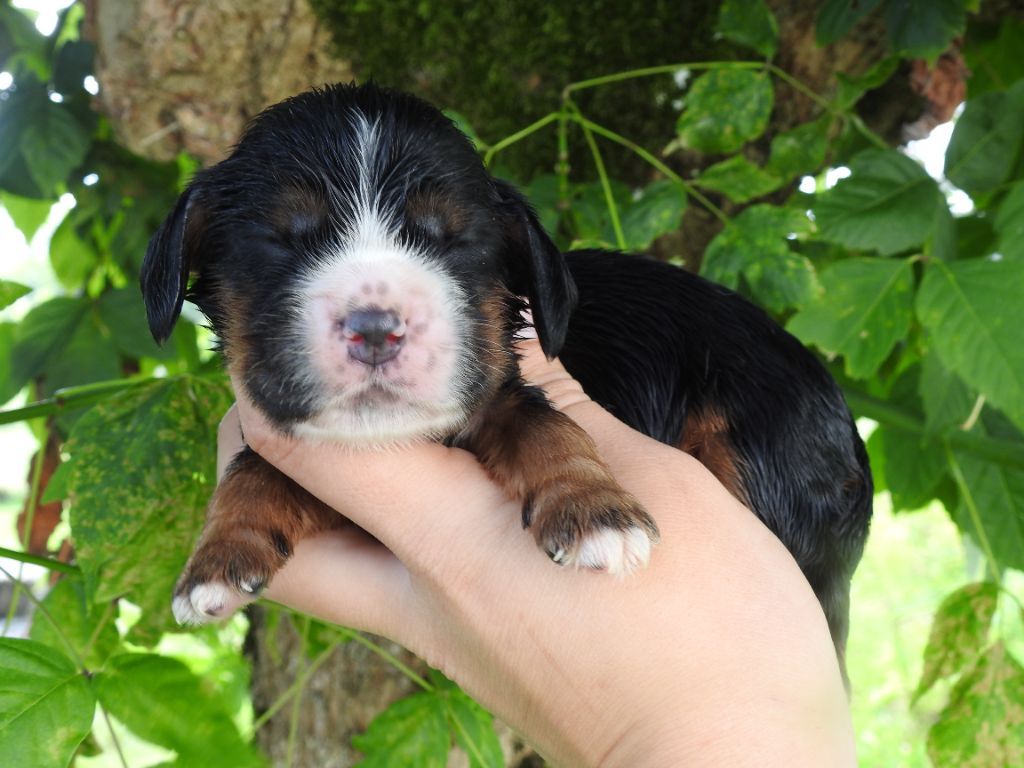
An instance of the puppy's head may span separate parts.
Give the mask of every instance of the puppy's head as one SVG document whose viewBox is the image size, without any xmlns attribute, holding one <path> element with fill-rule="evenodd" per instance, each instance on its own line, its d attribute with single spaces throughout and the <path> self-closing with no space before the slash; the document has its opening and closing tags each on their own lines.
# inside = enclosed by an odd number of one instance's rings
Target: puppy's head
<svg viewBox="0 0 1024 768">
<path fill-rule="evenodd" d="M 149 244 L 141 279 L 150 328 L 158 342 L 167 339 L 187 297 L 204 312 L 221 341 L 228 365 L 256 404 L 282 430 L 350 442 L 381 443 L 423 436 L 438 437 L 457 431 L 472 410 L 515 369 L 508 345 L 518 319 L 516 295 L 528 296 L 541 345 L 550 357 L 560 350 L 576 293 L 562 257 L 517 191 L 487 174 L 471 144 L 438 110 L 410 96 L 367 85 L 331 87 L 303 94 L 266 110 L 252 122 L 229 159 L 198 174 Z"/>
</svg>

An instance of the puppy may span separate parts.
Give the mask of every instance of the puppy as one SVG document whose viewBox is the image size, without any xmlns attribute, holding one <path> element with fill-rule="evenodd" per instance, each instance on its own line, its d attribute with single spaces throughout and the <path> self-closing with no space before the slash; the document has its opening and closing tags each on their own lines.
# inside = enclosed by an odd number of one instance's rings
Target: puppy
<svg viewBox="0 0 1024 768">
<path fill-rule="evenodd" d="M 229 158 L 197 175 L 150 243 L 140 278 L 150 327 L 157 341 L 167 340 L 186 297 L 202 309 L 219 339 L 228 368 L 276 429 L 300 437 L 368 446 L 428 438 L 469 449 L 509 495 L 522 500 L 522 523 L 555 563 L 624 574 L 646 565 L 658 527 L 638 502 L 615 482 L 587 435 L 520 378 L 512 345 L 527 297 L 540 344 L 548 357 L 558 356 L 594 399 L 628 425 L 697 457 L 784 542 L 802 568 L 823 606 L 841 660 L 846 637 L 850 578 L 863 549 L 871 511 L 872 486 L 867 457 L 839 389 L 816 359 L 761 311 L 737 295 L 685 271 L 638 256 L 591 250 L 560 254 L 519 192 L 488 174 L 471 144 L 439 111 L 415 97 L 369 85 L 341 85 L 305 93 L 268 109 L 254 120 Z M 176 588 L 172 609 L 180 623 L 204 623 L 255 597 L 290 555 L 297 540 L 338 524 L 339 516 L 247 449 L 232 463 L 211 502 L 205 528 Z"/>
</svg>

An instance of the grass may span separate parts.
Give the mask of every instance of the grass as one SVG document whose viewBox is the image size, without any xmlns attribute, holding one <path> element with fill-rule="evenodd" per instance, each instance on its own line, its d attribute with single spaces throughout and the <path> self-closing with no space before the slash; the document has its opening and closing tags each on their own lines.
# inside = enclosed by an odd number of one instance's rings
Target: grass
<svg viewBox="0 0 1024 768">
<path fill-rule="evenodd" d="M 969 580 L 961 536 L 943 508 L 937 504 L 917 512 L 893 515 L 887 493 L 875 498 L 875 516 L 865 555 L 854 579 L 848 663 L 853 689 L 852 707 L 861 765 L 873 768 L 928 768 L 931 764 L 924 750 L 928 728 L 942 707 L 945 692 L 940 689 L 912 707 L 911 698 L 920 677 L 922 656 L 935 610 L 943 598 Z"/>
</svg>

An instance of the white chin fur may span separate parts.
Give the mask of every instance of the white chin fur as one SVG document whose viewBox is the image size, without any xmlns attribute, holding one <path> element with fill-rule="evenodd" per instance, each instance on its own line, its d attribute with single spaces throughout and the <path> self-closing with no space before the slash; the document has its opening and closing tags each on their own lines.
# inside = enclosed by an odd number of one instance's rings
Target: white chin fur
<svg viewBox="0 0 1024 768">
<path fill-rule="evenodd" d="M 367 412 L 350 410 L 343 407 L 328 407 L 312 420 L 294 425 L 294 434 L 298 437 L 320 441 L 337 442 L 354 446 L 376 446 L 442 437 L 458 431 L 465 421 L 465 413 L 461 407 L 440 408 L 390 407 Z"/>
</svg>

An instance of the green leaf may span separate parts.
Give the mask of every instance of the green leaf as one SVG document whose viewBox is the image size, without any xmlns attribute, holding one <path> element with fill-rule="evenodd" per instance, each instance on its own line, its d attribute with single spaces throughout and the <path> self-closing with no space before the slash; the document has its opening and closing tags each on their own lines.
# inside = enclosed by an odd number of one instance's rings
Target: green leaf
<svg viewBox="0 0 1024 768">
<path fill-rule="evenodd" d="M 987 644 L 987 637 L 998 602 L 998 588 L 993 582 L 979 582 L 966 585 L 944 599 L 936 613 L 924 655 L 922 676 L 914 696 L 915 700 L 927 692 L 938 680 L 966 671 L 973 663 Z"/>
<path fill-rule="evenodd" d="M 89 311 L 82 318 L 60 353 L 51 359 L 44 370 L 44 393 L 51 394 L 62 388 L 115 379 L 122 375 L 121 363 L 117 350 L 105 329 L 101 327 L 95 311 Z"/>
<path fill-rule="evenodd" d="M 24 75 L 18 78 L 18 87 L 4 93 L 5 98 L 0 100 L 0 136 L 4 137 L 0 144 L 0 188 L 23 197 L 51 199 L 54 195 L 52 190 L 42 190 L 34 183 L 21 150 L 21 139 L 32 132 L 39 116 L 49 102 L 45 85 L 32 76 Z"/>
<path fill-rule="evenodd" d="M 106 292 L 98 300 L 96 305 L 99 316 L 120 351 L 128 357 L 135 358 L 147 357 L 163 360 L 170 360 L 176 358 L 177 352 L 173 345 L 158 346 L 141 318 L 145 318 L 145 309 L 140 290 L 134 284 L 127 287 Z"/>
<path fill-rule="evenodd" d="M 162 381 L 107 400 L 92 408 L 77 422 L 64 450 L 70 455 L 68 486 L 73 490 L 70 516 L 76 551 L 91 601 L 101 602 L 125 595 L 144 610 L 141 620 L 132 628 L 132 637 L 141 642 L 155 640 L 160 631 L 173 627 L 169 606 L 174 583 L 187 558 L 203 522 L 204 509 L 215 484 L 215 435 L 219 420 L 232 400 L 225 385 L 187 376 Z"/>
<path fill-rule="evenodd" d="M 99 263 L 99 255 L 93 247 L 80 239 L 75 229 L 74 217 L 68 215 L 57 228 L 51 240 L 49 251 L 50 262 L 55 274 L 65 288 L 75 290 L 81 287 Z"/>
<path fill-rule="evenodd" d="M 0 193 L 0 202 L 26 240 L 30 241 L 43 223 L 47 220 L 54 201 L 46 199 L 39 200 L 21 197 L 10 193 Z"/>
<path fill-rule="evenodd" d="M 907 335 L 912 315 L 913 275 L 911 259 L 895 260 L 852 258 L 837 263 L 820 274 L 824 290 L 819 299 L 800 310 L 788 323 L 787 329 L 807 343 L 815 344 L 830 358 L 840 355 L 845 357 L 845 370 L 852 378 L 865 379 L 875 372 L 896 344 Z"/>
<path fill-rule="evenodd" d="M 992 91 L 1005 90 L 1010 84 L 1024 78 L 1024 58 L 1020 55 L 1024 47 L 1024 23 L 1005 16 L 998 23 L 989 28 L 973 24 L 969 26 L 963 54 L 971 74 L 969 84 L 971 99 Z"/>
<path fill-rule="evenodd" d="M 737 151 L 748 141 L 759 137 L 766 128 L 774 103 L 774 94 L 771 80 L 766 74 L 743 70 L 722 69 L 709 71 L 696 79 L 685 97 L 684 109 L 677 123 L 676 129 L 683 146 L 707 153 L 732 153 Z"/>
<path fill-rule="evenodd" d="M 897 70 L 903 59 L 897 56 L 888 56 L 875 64 L 863 74 L 856 76 L 840 73 L 836 75 L 838 86 L 834 100 L 835 107 L 844 111 L 853 107 L 867 92 L 878 88 L 888 81 Z"/>
<path fill-rule="evenodd" d="M 447 696 L 448 714 L 451 730 L 455 735 L 456 742 L 468 756 L 471 768 L 502 768 L 505 764 L 500 742 L 494 727 L 494 717 L 462 691 L 454 688 Z"/>
<path fill-rule="evenodd" d="M 559 208 L 559 184 L 558 177 L 553 174 L 542 174 L 533 178 L 522 190 L 534 208 L 545 231 L 552 236 L 556 236 L 561 215 Z"/>
<path fill-rule="evenodd" d="M 34 24 L 23 10 L 17 9 L 8 4 L 0 4 L 0 69 L 7 71 L 16 72 L 23 67 L 32 72 L 40 79 L 45 80 L 49 75 L 49 60 L 47 39 L 39 33 Z"/>
<path fill-rule="evenodd" d="M 816 37 L 819 45 L 826 45 L 834 42 L 845 35 L 862 19 L 874 10 L 882 0 L 862 0 L 855 2 L 848 0 L 825 0 L 819 12 L 816 27 Z"/>
<path fill-rule="evenodd" d="M 1008 193 L 999 206 L 995 222 L 995 227 L 998 234 L 998 243 L 996 249 L 1004 258 L 1011 259 L 1024 260 L 1024 180 L 1013 185 Z"/>
<path fill-rule="evenodd" d="M 1019 426 L 1024 425 L 1024 346 L 1020 342 L 1020 330 L 1024 325 L 1024 261 L 971 260 L 949 264 L 933 261 L 928 264 L 917 298 L 917 314 L 930 336 L 931 346 L 945 365 L 982 394 Z"/>
<path fill-rule="evenodd" d="M 923 252 L 927 257 L 945 261 L 954 261 L 957 257 L 957 223 L 947 206 L 938 206 L 936 210 L 936 217 L 930 234 L 924 245 Z"/>
<path fill-rule="evenodd" d="M 84 78 L 94 73 L 95 46 L 91 43 L 83 40 L 71 40 L 60 46 L 54 65 L 52 81 L 53 87 L 66 98 L 75 96 L 84 90 Z"/>
<path fill-rule="evenodd" d="M 4 755 L 15 765 L 37 768 L 66 768 L 70 763 L 76 749 L 91 729 L 95 708 L 95 696 L 87 680 L 67 657 L 52 648 L 30 640 L 0 638 L 0 755 Z"/>
<path fill-rule="evenodd" d="M 0 322 L 0 405 L 5 404 L 17 394 L 23 385 L 14 380 L 12 376 L 12 353 L 17 326 L 11 322 Z"/>
<path fill-rule="evenodd" d="M 63 640 L 58 635 L 53 623 L 40 611 L 34 615 L 30 635 L 31 639 L 54 648 L 63 648 L 64 639 L 69 641 L 89 669 L 97 669 L 114 652 L 120 640 L 114 623 L 117 613 L 113 605 L 92 605 L 87 602 L 84 587 L 80 579 L 65 579 L 56 584 L 41 602 L 48 615 L 59 627 Z"/>
<path fill-rule="evenodd" d="M 988 211 L 983 214 L 977 214 L 954 217 L 954 240 L 953 249 L 959 258 L 972 258 L 992 255 L 996 251 L 997 234 L 994 228 L 994 223 Z"/>
<path fill-rule="evenodd" d="M 19 283 L 12 281 L 0 279 L 0 311 L 9 306 L 23 296 L 29 293 L 32 289 Z"/>
<path fill-rule="evenodd" d="M 866 446 L 869 452 L 876 491 L 889 490 L 894 511 L 917 511 L 933 501 L 948 470 L 945 452 L 941 443 L 934 439 L 930 439 L 918 432 L 903 430 L 881 422 L 868 439 Z"/>
<path fill-rule="evenodd" d="M 790 250 L 787 237 L 806 231 L 809 223 L 802 211 L 765 205 L 755 205 L 744 210 L 711 242 L 705 254 L 701 268 L 701 275 L 733 289 L 739 289 L 742 277 L 756 300 L 774 312 L 810 302 L 821 291 L 813 266 L 807 258 Z"/>
<path fill-rule="evenodd" d="M 90 303 L 85 299 L 57 297 L 33 308 L 18 325 L 12 353 L 11 377 L 18 390 L 31 379 L 41 374 L 50 362 L 56 358 L 68 344 L 87 310 Z"/>
<path fill-rule="evenodd" d="M 694 181 L 701 188 L 722 193 L 734 202 L 742 203 L 769 193 L 780 187 L 784 180 L 751 163 L 741 155 L 736 155 L 709 167 Z"/>
<path fill-rule="evenodd" d="M 366 756 L 357 765 L 363 768 L 442 768 L 446 765 L 451 741 L 444 699 L 433 692 L 421 692 L 395 702 L 371 721 L 366 733 L 353 738 L 353 746 Z"/>
<path fill-rule="evenodd" d="M 764 171 L 782 180 L 788 180 L 797 176 L 818 171 L 824 163 L 826 153 L 828 136 L 832 122 L 831 115 L 824 115 L 819 119 L 799 125 L 787 132 L 778 134 L 772 139 L 770 156 Z"/>
<path fill-rule="evenodd" d="M 959 427 L 965 423 L 974 408 L 976 397 L 962 379 L 943 365 L 936 353 L 929 351 L 923 358 L 922 363 L 919 391 L 924 407 L 926 433 L 933 435 L 938 434 L 950 428 Z"/>
<path fill-rule="evenodd" d="M 881 445 L 887 483 L 895 511 L 919 509 L 935 499 L 935 489 L 948 471 L 947 455 L 943 444 L 933 436 L 919 431 L 910 431 L 882 422 L 871 437 Z M 914 365 L 902 373 L 894 383 L 888 395 L 888 401 L 912 412 L 920 412 L 920 381 L 923 375 L 923 366 Z"/>
<path fill-rule="evenodd" d="M 206 683 L 194 674 L 182 662 L 163 656 L 139 653 L 114 656 L 94 678 L 96 691 L 102 706 L 135 734 L 152 743 L 176 751 L 179 765 L 211 766 L 211 761 L 223 768 L 241 768 L 265 765 L 265 759 L 242 738 L 231 718 L 225 702 L 214 694 Z M 216 759 L 211 756 L 215 747 Z"/>
<path fill-rule="evenodd" d="M 639 196 L 622 212 L 620 222 L 628 250 L 639 251 L 647 249 L 653 241 L 662 235 L 679 229 L 687 201 L 685 191 L 678 185 L 670 181 L 656 181 L 641 190 Z"/>
<path fill-rule="evenodd" d="M 349 642 L 352 636 L 352 631 L 340 626 L 319 621 L 303 615 L 301 619 L 305 624 L 304 628 L 295 627 L 297 634 L 302 637 L 304 652 L 307 658 L 314 659 L 330 649 Z"/>
<path fill-rule="evenodd" d="M 850 164 L 851 175 L 820 197 L 813 207 L 821 238 L 853 249 L 876 250 L 885 256 L 922 246 L 933 230 L 938 213 L 946 208 L 946 201 L 937 184 L 917 162 L 894 150 L 869 150 L 856 156 Z"/>
<path fill-rule="evenodd" d="M 955 514 L 955 520 L 961 529 L 977 541 L 979 536 L 971 509 L 972 504 L 976 511 L 986 539 L 1000 567 L 1024 569 L 1024 472 L 978 458 L 966 452 L 955 451 L 955 459 L 962 473 L 961 503 Z M 976 429 L 984 431 L 980 424 Z"/>
<path fill-rule="evenodd" d="M 35 116 L 30 130 L 23 133 L 20 140 L 20 148 L 33 181 L 44 193 L 53 190 L 70 175 L 71 171 L 80 165 L 91 143 L 91 130 L 79 123 L 68 107 L 48 101 Z"/>
<path fill-rule="evenodd" d="M 715 31 L 730 40 L 753 50 L 770 59 L 776 54 L 778 38 L 778 27 L 775 17 L 762 0 L 724 0 L 721 6 Z"/>
<path fill-rule="evenodd" d="M 570 211 L 575 230 L 576 240 L 591 241 L 598 247 L 611 247 L 615 240 L 608 207 L 602 187 L 597 181 L 578 187 Z M 631 192 L 628 185 L 612 180 L 610 184 L 612 196 L 620 215 L 632 204 Z"/>
<path fill-rule="evenodd" d="M 958 118 L 945 155 L 945 176 L 957 186 L 972 196 L 989 192 L 1005 182 L 1010 177 L 1020 152 L 1024 134 L 1019 128 L 1024 122 L 1024 79 L 1005 91 L 987 93 L 967 101 L 963 114 Z"/>
<path fill-rule="evenodd" d="M 946 50 L 954 38 L 963 34 L 966 23 L 966 7 L 969 3 L 964 0 L 889 0 L 885 5 L 884 14 L 888 35 L 894 49 L 905 58 L 934 58 Z"/>
<path fill-rule="evenodd" d="M 936 768 L 989 768 L 993 766 L 1015 766 L 1024 764 L 1024 669 L 1008 652 L 1000 641 L 985 652 L 973 668 L 962 677 L 953 690 L 948 704 L 928 733 L 927 744 L 928 754 Z"/>
</svg>

